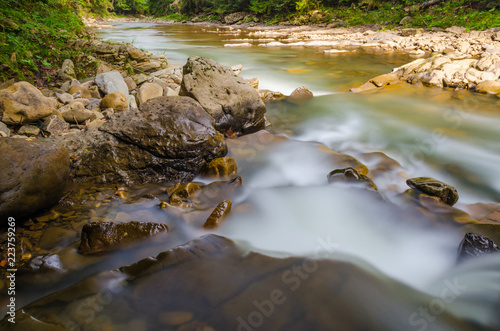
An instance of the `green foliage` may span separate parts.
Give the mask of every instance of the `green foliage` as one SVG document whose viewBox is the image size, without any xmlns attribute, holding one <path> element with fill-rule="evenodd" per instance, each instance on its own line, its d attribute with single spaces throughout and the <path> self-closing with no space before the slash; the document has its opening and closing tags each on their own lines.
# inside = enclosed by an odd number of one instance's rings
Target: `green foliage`
<svg viewBox="0 0 500 331">
<path fill-rule="evenodd" d="M 172 14 L 177 11 L 177 9 L 172 7 L 174 0 L 151 0 L 150 2 L 149 0 L 149 5 L 148 12 L 156 16 L 163 16 L 168 14 Z"/>
<path fill-rule="evenodd" d="M 321 0 L 298 0 L 300 1 L 296 1 L 296 8 L 297 12 L 308 12 L 314 9 L 320 9 L 322 5 Z"/>
<path fill-rule="evenodd" d="M 149 0 L 115 0 L 114 3 L 113 8 L 116 13 L 123 14 L 144 14 L 147 10 L 148 12 L 149 4 Z"/>
<path fill-rule="evenodd" d="M 296 1 L 288 0 L 282 0 L 284 1 L 276 0 L 251 0 L 250 10 L 255 14 L 269 16 L 274 16 L 276 19 L 276 14 L 283 18 L 287 15 L 295 10 L 296 5 Z"/>
<path fill-rule="evenodd" d="M 69 41 L 79 36 L 83 36 L 86 30 L 81 20 L 78 16 L 72 3 L 60 2 L 56 0 L 1 0 L 0 5 L 0 79 L 15 77 L 19 78 L 32 77 L 44 70 L 55 70 L 50 65 L 58 65 L 66 58 L 70 58 L 74 51 L 66 46 Z"/>
</svg>

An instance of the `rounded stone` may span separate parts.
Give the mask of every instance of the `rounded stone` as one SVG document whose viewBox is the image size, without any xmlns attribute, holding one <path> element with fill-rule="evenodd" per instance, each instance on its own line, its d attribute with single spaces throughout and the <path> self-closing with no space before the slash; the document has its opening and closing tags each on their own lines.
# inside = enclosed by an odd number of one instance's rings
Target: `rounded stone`
<svg viewBox="0 0 500 331">
<path fill-rule="evenodd" d="M 128 103 L 127 98 L 123 93 L 119 92 L 114 92 L 107 95 L 101 100 L 100 107 L 102 109 L 106 109 L 111 108 L 118 112 L 120 111 L 124 111 L 128 109 Z"/>
</svg>

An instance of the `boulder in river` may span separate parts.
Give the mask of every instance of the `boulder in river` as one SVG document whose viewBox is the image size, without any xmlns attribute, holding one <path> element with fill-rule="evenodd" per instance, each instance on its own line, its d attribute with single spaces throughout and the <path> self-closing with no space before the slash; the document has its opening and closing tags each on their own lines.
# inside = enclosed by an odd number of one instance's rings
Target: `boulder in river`
<svg viewBox="0 0 500 331">
<path fill-rule="evenodd" d="M 19 217 L 26 216 L 41 209 L 49 207 L 60 199 L 66 187 L 69 170 L 69 155 L 66 149 L 53 143 L 7 138 L 2 138 L 0 142 L 0 174 L 0 202 L 0 218 L 5 221 L 9 217 Z"/>
<path fill-rule="evenodd" d="M 148 101 L 140 106 L 140 109 L 132 109 L 113 115 L 110 120 L 98 128 L 91 128 L 84 132 L 66 138 L 62 141 L 76 158 L 72 173 L 72 177 L 83 177 L 96 182 L 118 182 L 130 184 L 172 180 L 188 181 L 198 174 L 204 165 L 214 159 L 226 155 L 227 147 L 223 140 L 223 136 L 215 130 L 213 118 L 193 99 L 185 97 L 160 97 Z"/>
<path fill-rule="evenodd" d="M 303 86 L 302 86 L 295 89 L 286 100 L 293 103 L 299 104 L 303 102 L 312 98 L 313 94 L 307 87 Z"/>
<path fill-rule="evenodd" d="M 251 133 L 265 128 L 265 116 L 266 108 L 257 91 L 248 84 L 243 78 L 235 76 L 231 68 L 221 65 L 211 59 L 192 56 L 188 60 L 183 69 L 183 78 L 179 95 L 189 96 L 197 100 L 206 111 L 215 119 L 216 129 L 224 133 L 230 130 L 234 132 Z"/>
<path fill-rule="evenodd" d="M 93 222 L 83 226 L 80 245 L 78 249 L 81 254 L 92 254 L 101 253 L 115 249 L 118 247 L 153 236 L 162 232 L 168 231 L 168 227 L 164 224 L 153 223 L 149 222 L 140 222 L 133 221 L 125 223 Z"/>
<path fill-rule="evenodd" d="M 57 100 L 46 97 L 34 86 L 26 82 L 22 81 L 14 84 L 5 89 L 0 90 L 0 115 L 2 115 L 2 121 L 7 124 L 15 124 L 32 123 L 51 115 L 57 106 Z"/>
<path fill-rule="evenodd" d="M 417 177 L 408 179 L 406 183 L 411 188 L 417 191 L 428 195 L 437 197 L 443 202 L 451 206 L 452 206 L 458 201 L 459 197 L 458 193 L 455 187 L 430 177 Z"/>
</svg>

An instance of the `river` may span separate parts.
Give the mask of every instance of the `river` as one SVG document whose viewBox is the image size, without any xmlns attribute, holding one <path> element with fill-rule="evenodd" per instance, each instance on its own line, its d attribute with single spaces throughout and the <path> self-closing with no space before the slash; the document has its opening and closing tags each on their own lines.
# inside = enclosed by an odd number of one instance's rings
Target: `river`
<svg viewBox="0 0 500 331">
<path fill-rule="evenodd" d="M 355 193 L 340 191 L 324 186 L 324 169 L 320 164 L 323 159 L 302 142 L 318 142 L 336 151 L 357 157 L 368 152 L 382 152 L 399 162 L 408 176 L 430 176 L 454 185 L 460 193 L 458 209 L 475 202 L 500 202 L 500 177 L 497 173 L 500 162 L 500 111 L 498 98 L 459 91 L 406 85 L 387 88 L 382 92 L 359 94 L 348 93 L 348 89 L 412 60 L 408 55 L 363 51 L 327 55 L 317 48 L 277 48 L 255 47 L 261 42 L 244 30 L 229 30 L 189 25 L 131 24 L 114 24 L 98 33 L 101 38 L 130 42 L 136 46 L 156 53 L 165 54 L 174 64 L 182 65 L 191 54 L 210 57 L 226 65 L 243 64 L 242 76 L 246 78 L 258 77 L 262 88 L 288 94 L 299 86 L 306 85 L 316 97 L 304 105 L 277 104 L 268 106 L 268 117 L 273 123 L 273 132 L 290 137 L 293 141 L 284 147 L 264 152 L 252 161 L 240 159 L 240 172 L 248 184 L 246 195 L 259 212 L 248 216 L 234 216 L 231 223 L 219 232 L 229 238 L 245 240 L 251 247 L 265 251 L 307 255 L 313 251 L 320 237 L 330 235 L 338 245 L 340 251 L 362 258 L 392 277 L 431 294 L 442 280 L 455 272 L 452 261 L 456 250 L 457 233 L 407 224 L 402 227 L 398 218 L 369 198 L 360 200 Z M 222 46 L 248 40 L 254 45 L 250 48 L 235 48 Z M 392 184 L 381 179 L 375 184 L 385 186 Z M 404 191 L 404 182 L 396 184 Z"/>
<path fill-rule="evenodd" d="M 165 55 L 171 64 L 182 66 L 190 55 L 210 57 L 225 65 L 243 65 L 242 77 L 259 79 L 259 88 L 290 94 L 296 87 L 305 86 L 315 94 L 314 98 L 302 104 L 281 102 L 269 104 L 267 117 L 272 124 L 271 133 L 288 138 L 287 142 L 269 147 L 255 144 L 251 153 L 232 153 L 238 164 L 238 174 L 243 178 L 243 188 L 233 199 L 233 204 L 241 204 L 215 233 L 236 241 L 240 246 L 272 256 L 314 256 L 323 242 L 331 243 L 335 250 L 329 259 L 348 261 L 385 279 L 393 279 L 411 288 L 398 292 L 404 297 L 410 297 L 419 292 L 441 300 L 444 288 L 455 281 L 461 290 L 452 301 L 446 301 L 446 311 L 483 330 L 498 330 L 500 326 L 498 308 L 500 269 L 498 254 L 456 265 L 457 247 L 463 237 L 458 225 L 430 224 L 426 221 L 415 222 L 414 214 L 397 211 L 393 205 L 407 188 L 404 178 L 422 176 L 433 177 L 456 187 L 461 198 L 455 207 L 464 210 L 473 203 L 500 202 L 500 177 L 498 171 L 500 160 L 500 108 L 498 98 L 458 91 L 403 84 L 387 87 L 382 91 L 359 94 L 349 93 L 349 89 L 412 60 L 407 54 L 383 53 L 368 50 L 327 55 L 319 48 L 273 48 L 256 46 L 261 42 L 244 30 L 228 30 L 216 27 L 180 24 L 114 23 L 109 27 L 97 31 L 97 35 L 103 39 L 129 42 L 147 51 Z M 396 161 L 395 171 L 373 178 L 382 196 L 352 188 L 327 184 L 326 175 L 333 169 L 319 146 L 325 146 L 337 152 L 351 155 L 369 166 L 376 166 L 378 161 L 372 157 L 380 151 Z M 102 263 L 85 267 L 71 283 L 99 271 L 111 269 L 160 252 L 203 233 L 188 228 L 184 237 L 161 244 L 155 243 L 135 254 L 112 254 Z M 111 220 L 120 214 L 146 210 L 152 215 L 163 217 L 156 205 L 141 200 L 117 203 L 102 216 Z M 426 330 L 407 310 L 397 317 L 386 317 L 386 330 Z M 247 39 L 255 46 L 247 48 L 223 47 Z M 163 187 L 153 185 L 139 193 L 158 191 Z M 451 325 L 428 329 L 453 330 Z M 401 320 L 410 322 L 401 328 Z"/>
</svg>

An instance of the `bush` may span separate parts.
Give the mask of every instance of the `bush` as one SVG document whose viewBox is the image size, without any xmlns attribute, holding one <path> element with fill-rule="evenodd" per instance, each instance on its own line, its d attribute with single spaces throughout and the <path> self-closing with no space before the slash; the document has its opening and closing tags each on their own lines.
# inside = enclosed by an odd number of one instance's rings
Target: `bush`
<svg viewBox="0 0 500 331">
<path fill-rule="evenodd" d="M 66 58 L 71 57 L 74 51 L 65 46 L 71 40 L 84 34 L 86 30 L 72 3 L 68 4 L 63 4 L 56 0 L 1 0 L 0 5 L 0 62 L 2 66 L 0 70 L 0 78 L 4 79 L 12 77 L 22 78 L 31 77 L 41 74 L 40 69 L 48 70 L 52 67 L 57 66 Z"/>
</svg>

